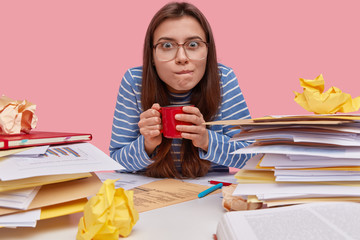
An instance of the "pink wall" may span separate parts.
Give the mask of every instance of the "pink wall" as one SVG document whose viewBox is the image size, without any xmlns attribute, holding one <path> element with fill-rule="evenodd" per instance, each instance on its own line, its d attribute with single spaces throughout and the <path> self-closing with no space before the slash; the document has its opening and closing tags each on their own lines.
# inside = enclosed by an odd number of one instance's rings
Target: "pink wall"
<svg viewBox="0 0 360 240">
<path fill-rule="evenodd" d="M 42 0 L 0 1 L 0 93 L 19 100 L 26 99 L 37 104 L 38 130 L 90 132 L 94 135 L 93 144 L 108 154 L 113 111 L 120 81 L 127 68 L 141 65 L 143 40 L 148 23 L 153 15 L 166 1 L 128 1 L 114 0 L 110 1 L 68 0 L 56 1 Z M 221 0 L 223 1 L 195 0 L 189 1 L 198 6 L 207 17 L 213 28 L 218 51 L 219 61 L 234 68 L 251 112 L 254 117 L 272 114 L 302 114 L 307 113 L 293 101 L 294 96 L 293 91 L 302 91 L 298 78 L 312 79 L 322 73 L 326 83 L 325 88 L 336 86 L 354 97 L 360 95 L 359 78 L 360 35 L 359 30 L 360 16 L 358 12 L 360 5 L 358 0 L 330 1 L 305 0 L 299 1 L 280 0 L 267 1 Z"/>
</svg>

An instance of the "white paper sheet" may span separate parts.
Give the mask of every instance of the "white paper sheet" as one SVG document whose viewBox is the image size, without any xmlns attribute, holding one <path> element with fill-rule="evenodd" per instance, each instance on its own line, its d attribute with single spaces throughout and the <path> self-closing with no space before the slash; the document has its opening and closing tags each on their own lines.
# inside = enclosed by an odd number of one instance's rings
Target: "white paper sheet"
<svg viewBox="0 0 360 240">
<path fill-rule="evenodd" d="M 344 181 L 360 181 L 360 177 L 359 175 L 357 176 L 309 176 L 311 177 L 305 176 L 279 176 L 275 178 L 275 181 L 278 182 L 325 182 Z"/>
<path fill-rule="evenodd" d="M 344 158 L 340 158 L 326 157 L 320 156 L 302 155 L 295 155 L 287 154 L 286 156 L 292 161 L 321 161 L 338 160 L 345 160 Z M 360 156 L 357 158 L 346 158 L 346 159 L 347 160 L 358 161 L 360 161 Z"/>
<path fill-rule="evenodd" d="M 283 154 L 265 154 L 261 161 L 260 166 L 265 167 L 276 167 L 274 168 L 281 167 L 289 167 L 287 168 L 296 167 L 305 167 L 303 168 L 312 167 L 325 167 L 348 166 L 360 166 L 360 159 L 350 159 L 342 158 L 338 159 L 334 158 L 327 158 L 327 160 L 324 159 L 320 161 L 317 161 L 315 157 L 312 161 L 305 160 L 307 161 L 296 160 L 296 161 L 290 159 L 287 155 Z"/>
<path fill-rule="evenodd" d="M 38 157 L 42 154 L 45 154 L 48 149 L 50 146 L 51 145 L 47 145 L 43 146 L 33 147 L 27 150 L 11 155 L 13 157 Z"/>
<path fill-rule="evenodd" d="M 237 182 L 235 177 L 234 174 L 232 174 L 224 172 L 211 172 L 209 173 L 203 177 L 199 177 L 195 179 L 184 179 L 183 181 L 191 183 L 203 185 L 211 186 L 213 185 L 209 183 L 210 180 L 228 183 L 236 184 L 236 182 Z"/>
<path fill-rule="evenodd" d="M 336 158 L 359 158 L 360 154 L 360 147 L 328 147 L 306 146 L 278 144 L 278 145 L 253 146 L 250 146 L 236 150 L 232 153 L 239 154 L 261 153 L 282 154 L 307 155 L 310 156 L 320 156 Z"/>
<path fill-rule="evenodd" d="M 32 201 L 34 199 L 40 188 L 40 186 L 36 187 L 29 188 L 16 190 L 12 191 L 2 192 L 0 194 L 0 206 L 3 207 L 19 209 L 26 210 Z"/>
<path fill-rule="evenodd" d="M 360 176 L 360 171 L 340 171 L 316 170 L 293 170 L 283 169 L 279 170 L 277 168 L 274 172 L 274 176 L 351 176 L 349 175 L 356 176 Z"/>
<path fill-rule="evenodd" d="M 310 132 L 292 130 L 286 131 L 279 131 L 275 130 L 272 132 L 260 132 L 242 133 L 235 137 L 230 140 L 233 141 L 245 141 L 258 139 L 262 140 L 269 139 L 285 139 L 297 142 L 318 143 L 339 145 L 342 146 L 360 146 L 360 138 L 357 134 L 349 133 L 340 133 L 342 132 L 332 133 Z"/>
<path fill-rule="evenodd" d="M 160 180 L 157 178 L 152 178 L 140 175 L 141 174 L 128 173 L 108 172 L 96 172 L 96 174 L 102 182 L 103 182 L 108 179 L 119 179 L 119 180 L 115 182 L 115 188 L 120 188 L 120 187 L 126 190 L 128 190 L 139 186 L 145 184 L 155 181 Z"/>
<path fill-rule="evenodd" d="M 119 188 L 119 187 L 123 188 L 127 190 L 137 187 L 141 185 L 149 183 L 153 181 L 158 181 L 158 178 L 153 178 L 144 176 L 139 174 L 129 173 L 105 172 L 96 172 L 96 174 L 103 183 L 107 179 L 119 179 L 115 184 L 115 188 Z M 203 177 L 199 177 L 195 179 L 183 179 L 182 181 L 201 185 L 212 186 L 209 182 L 211 180 L 230 183 L 236 184 L 236 180 L 234 174 L 230 174 L 225 172 L 211 172 Z"/>
<path fill-rule="evenodd" d="M 82 173 L 89 172 L 101 171 L 120 170 L 125 169 L 121 165 L 90 143 L 76 143 L 78 144 L 73 144 L 54 146 L 49 148 L 45 155 L 37 158 L 29 158 L 5 157 L 0 162 L 0 179 L 3 181 L 27 178 L 29 177 L 49 175 L 60 174 Z"/>
<path fill-rule="evenodd" d="M 241 184 L 239 183 L 233 194 L 235 196 L 247 195 L 268 194 L 293 194 L 291 193 L 298 194 L 336 194 L 351 195 L 360 193 L 360 187 L 340 185 L 306 184 L 277 183 L 271 184 Z"/>
<path fill-rule="evenodd" d="M 360 193 L 356 194 L 349 195 L 339 194 L 259 194 L 255 196 L 257 196 L 259 200 L 271 200 L 290 199 L 309 198 L 322 198 L 327 197 L 331 198 L 336 197 L 359 197 L 360 195 Z"/>
<path fill-rule="evenodd" d="M 39 220 L 40 219 L 41 209 L 35 209 L 37 210 L 26 211 L 24 212 L 11 214 L 3 216 L 0 216 L 0 226 L 7 227 L 35 227 L 38 219 Z"/>
<path fill-rule="evenodd" d="M 241 169 L 250 170 L 255 170 L 257 165 L 262 158 L 263 158 L 264 154 L 258 154 L 254 156 L 247 161 L 245 166 Z M 260 170 L 262 169 L 258 169 L 256 170 Z"/>
</svg>

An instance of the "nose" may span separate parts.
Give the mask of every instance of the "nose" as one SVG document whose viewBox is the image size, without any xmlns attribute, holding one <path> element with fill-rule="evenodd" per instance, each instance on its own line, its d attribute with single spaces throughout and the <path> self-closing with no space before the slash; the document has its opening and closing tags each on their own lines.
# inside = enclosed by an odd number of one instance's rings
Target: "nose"
<svg viewBox="0 0 360 240">
<path fill-rule="evenodd" d="M 175 60 L 177 64 L 183 64 L 188 62 L 189 60 L 186 54 L 184 47 L 182 45 L 178 48 L 175 58 Z"/>
</svg>

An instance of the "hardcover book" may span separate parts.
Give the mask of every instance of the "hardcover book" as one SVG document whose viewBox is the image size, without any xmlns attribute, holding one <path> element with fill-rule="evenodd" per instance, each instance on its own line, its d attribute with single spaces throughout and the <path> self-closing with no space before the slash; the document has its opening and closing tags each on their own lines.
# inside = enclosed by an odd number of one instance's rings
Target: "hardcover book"
<svg viewBox="0 0 360 240">
<path fill-rule="evenodd" d="M 92 139 L 92 135 L 88 133 L 72 133 L 58 132 L 36 131 L 32 131 L 28 134 L 22 133 L 23 134 L 7 135 L 0 135 L 0 150 L 15 148 L 35 146 L 48 145 L 68 143 L 72 143 L 84 141 L 89 141 Z"/>
</svg>

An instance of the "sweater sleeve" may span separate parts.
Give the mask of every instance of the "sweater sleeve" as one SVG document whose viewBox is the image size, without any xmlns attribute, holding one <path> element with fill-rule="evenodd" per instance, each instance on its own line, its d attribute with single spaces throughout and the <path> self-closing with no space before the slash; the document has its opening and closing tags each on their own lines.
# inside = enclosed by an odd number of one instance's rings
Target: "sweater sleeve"
<svg viewBox="0 0 360 240">
<path fill-rule="evenodd" d="M 144 169 L 152 162 L 149 157 L 144 148 L 144 138 L 140 133 L 138 122 L 140 118 L 141 109 L 140 104 L 140 97 L 141 91 L 139 86 L 141 86 L 141 69 L 130 69 L 125 74 L 121 82 L 117 98 L 113 120 L 110 147 L 110 156 L 128 170 L 133 171 Z"/>
<path fill-rule="evenodd" d="M 214 125 L 208 130 L 209 136 L 209 142 L 208 151 L 199 150 L 200 158 L 207 160 L 217 165 L 228 166 L 226 167 L 242 168 L 245 164 L 247 160 L 251 158 L 252 154 L 233 154 L 232 152 L 237 149 L 245 147 L 249 145 L 249 142 L 239 141 L 230 141 L 230 138 L 241 131 L 238 129 L 232 129 L 233 126 L 221 125 Z M 250 118 L 250 114 L 236 76 L 232 69 L 224 66 L 220 65 L 221 74 L 222 74 L 221 80 L 222 88 L 222 101 L 220 111 L 215 120 L 245 119 Z"/>
</svg>

